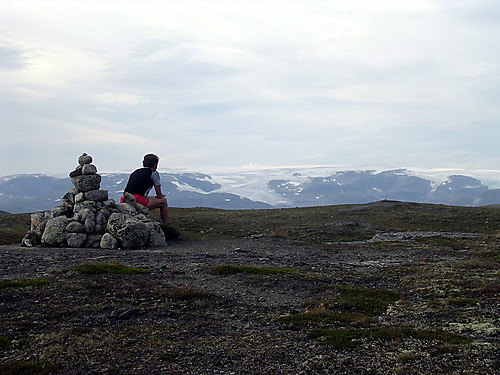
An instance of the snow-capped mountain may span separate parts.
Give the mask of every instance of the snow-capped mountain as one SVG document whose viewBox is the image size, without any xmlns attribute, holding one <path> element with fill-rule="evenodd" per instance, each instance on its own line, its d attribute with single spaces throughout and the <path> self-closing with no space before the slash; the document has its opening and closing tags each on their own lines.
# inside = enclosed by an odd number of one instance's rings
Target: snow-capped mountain
<svg viewBox="0 0 500 375">
<path fill-rule="evenodd" d="M 194 207 L 198 206 L 227 209 L 247 209 L 310 206 L 372 202 L 385 199 L 416 202 L 471 206 L 500 204 L 500 172 L 496 171 L 477 173 L 473 176 L 453 173 L 454 171 L 436 171 L 418 172 L 402 169 L 385 171 L 365 170 L 336 170 L 332 167 L 317 167 L 315 168 L 282 168 L 240 171 L 213 171 L 208 174 L 181 171 L 176 173 L 161 173 L 162 189 L 172 207 Z M 69 177 L 61 178 L 43 175 L 20 175 L 0 177 L 0 210 L 16 213 L 48 210 L 58 205 L 61 199 L 68 190 L 73 187 Z M 102 173 L 101 189 L 108 190 L 110 197 L 118 201 L 125 187 L 129 173 Z M 489 186 L 481 181 L 477 176 L 488 180 Z"/>
</svg>

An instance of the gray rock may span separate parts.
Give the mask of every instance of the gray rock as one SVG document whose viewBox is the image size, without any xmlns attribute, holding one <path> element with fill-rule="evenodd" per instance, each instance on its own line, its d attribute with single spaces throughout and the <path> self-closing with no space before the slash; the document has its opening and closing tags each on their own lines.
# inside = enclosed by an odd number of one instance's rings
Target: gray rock
<svg viewBox="0 0 500 375">
<path fill-rule="evenodd" d="M 77 194 L 74 199 L 75 199 L 75 203 L 80 203 L 84 201 L 85 200 L 85 196 L 83 192 L 81 192 Z"/>
<path fill-rule="evenodd" d="M 38 232 L 33 230 L 30 230 L 24 237 L 21 242 L 21 246 L 30 247 L 38 246 L 41 242 L 41 238 Z"/>
<path fill-rule="evenodd" d="M 80 222 L 76 221 L 71 221 L 66 227 L 66 232 L 73 233 L 83 233 L 84 231 L 84 227 Z"/>
<path fill-rule="evenodd" d="M 97 234 L 104 234 L 106 229 L 106 225 L 102 226 L 103 225 L 96 224 L 94 229 L 94 233 Z"/>
<path fill-rule="evenodd" d="M 83 233 L 68 233 L 66 236 L 66 240 L 68 247 L 77 248 L 82 247 L 85 242 L 87 238 L 87 235 Z"/>
<path fill-rule="evenodd" d="M 96 225 L 99 225 L 105 227 L 107 224 L 107 218 L 103 208 L 95 214 L 95 217 Z M 109 218 L 109 215 L 108 216 Z"/>
<path fill-rule="evenodd" d="M 31 230 L 37 230 L 41 223 L 45 221 L 46 220 L 46 216 L 45 212 L 37 212 L 32 214 L 31 215 Z"/>
<path fill-rule="evenodd" d="M 97 173 L 97 169 L 95 165 L 91 164 L 84 164 L 82 168 L 82 173 L 85 175 L 92 175 Z"/>
<path fill-rule="evenodd" d="M 69 219 L 65 216 L 58 216 L 58 217 L 50 219 L 47 222 L 41 239 L 41 243 L 45 245 L 52 246 L 59 246 L 63 244 L 66 240 L 66 236 L 65 229 L 68 224 Z"/>
<path fill-rule="evenodd" d="M 59 206 L 52 208 L 51 213 L 52 218 L 54 218 L 60 216 L 66 215 L 69 211 L 67 207 Z"/>
<path fill-rule="evenodd" d="M 134 196 L 131 194 L 127 192 L 126 191 L 123 195 L 122 203 L 125 203 L 136 204 L 136 200 Z"/>
<path fill-rule="evenodd" d="M 80 211 L 79 212 L 81 218 L 81 222 L 84 222 L 88 219 L 95 220 L 95 215 L 93 211 L 90 207 L 86 207 Z"/>
<path fill-rule="evenodd" d="M 149 214 L 149 209 L 146 207 L 140 204 L 137 204 L 133 207 L 135 207 L 138 213 L 143 215 L 148 216 Z"/>
<path fill-rule="evenodd" d="M 99 234 L 91 234 L 87 236 L 87 239 L 83 245 L 84 247 L 89 248 L 98 248 L 100 247 L 100 243 L 103 236 Z"/>
<path fill-rule="evenodd" d="M 83 192 L 87 192 L 93 190 L 99 190 L 101 180 L 101 176 L 97 174 L 93 174 L 95 175 L 82 175 L 74 177 L 71 180 L 73 184 L 79 191 Z"/>
<path fill-rule="evenodd" d="M 121 203 L 116 206 L 119 212 L 125 214 L 131 215 L 134 216 L 138 214 L 138 212 L 134 205 L 133 205 L 129 203 Z"/>
<path fill-rule="evenodd" d="M 148 246 L 155 247 L 162 247 L 167 246 L 167 243 L 163 232 L 159 223 L 153 221 L 149 221 L 145 223 L 146 225 L 149 229 L 149 233 Z"/>
<path fill-rule="evenodd" d="M 75 194 L 74 194 L 70 191 L 69 191 L 63 196 L 63 200 L 70 202 L 72 204 L 76 203 L 75 202 Z"/>
<path fill-rule="evenodd" d="M 95 202 L 91 201 L 84 201 L 82 202 L 76 203 L 73 210 L 75 214 L 76 213 L 80 213 L 81 214 L 84 209 L 88 209 L 92 211 L 94 210 L 94 208 Z"/>
<path fill-rule="evenodd" d="M 113 199 L 109 199 L 103 202 L 102 203 L 103 206 L 106 207 L 113 207 L 117 204 L 116 203 Z"/>
<path fill-rule="evenodd" d="M 90 234 L 94 233 L 96 225 L 94 220 L 90 218 L 86 218 L 84 224 L 83 224 L 85 231 L 85 232 Z"/>
<path fill-rule="evenodd" d="M 130 215 L 122 213 L 113 213 L 110 217 L 107 224 L 107 229 L 119 242 L 122 248 L 139 248 L 147 245 L 149 238 L 150 231 L 147 225 Z"/>
<path fill-rule="evenodd" d="M 118 242 L 116 238 L 114 237 L 109 233 L 105 233 L 102 237 L 100 243 L 100 247 L 104 249 L 117 249 L 118 247 Z"/>
<path fill-rule="evenodd" d="M 83 167 L 82 165 L 78 165 L 75 169 L 74 171 L 70 172 L 69 177 L 72 178 L 77 176 L 82 175 L 82 171 Z"/>
<path fill-rule="evenodd" d="M 102 202 L 108 200 L 108 191 L 106 190 L 90 190 L 92 191 L 85 192 L 84 197 L 85 195 L 85 200 L 93 201 L 98 202 Z"/>
<path fill-rule="evenodd" d="M 83 165 L 92 163 L 93 160 L 91 156 L 90 156 L 85 153 L 84 153 L 79 157 L 78 162 L 79 164 L 83 166 Z"/>
</svg>

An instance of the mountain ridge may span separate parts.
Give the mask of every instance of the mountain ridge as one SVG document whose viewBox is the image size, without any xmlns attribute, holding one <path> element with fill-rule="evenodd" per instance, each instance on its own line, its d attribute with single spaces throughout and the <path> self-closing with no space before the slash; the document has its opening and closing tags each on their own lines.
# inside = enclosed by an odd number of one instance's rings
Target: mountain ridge
<svg viewBox="0 0 500 375">
<path fill-rule="evenodd" d="M 162 189 L 172 207 L 206 207 L 224 209 L 256 209 L 356 204 L 368 203 L 385 199 L 421 203 L 432 203 L 462 206 L 480 206 L 500 204 L 500 189 L 491 189 L 478 178 L 459 174 L 452 174 L 440 182 L 405 168 L 381 171 L 372 169 L 331 171 L 324 169 L 277 168 L 273 170 L 251 171 L 211 174 L 192 172 L 161 172 Z M 49 210 L 59 204 L 62 197 L 73 186 L 69 177 L 62 178 L 40 174 L 19 174 L 0 177 L 0 209 L 7 212 L 18 213 Z M 108 190 L 110 198 L 118 200 L 122 193 L 128 179 L 129 172 L 117 172 L 115 173 L 102 173 L 101 189 Z"/>
</svg>

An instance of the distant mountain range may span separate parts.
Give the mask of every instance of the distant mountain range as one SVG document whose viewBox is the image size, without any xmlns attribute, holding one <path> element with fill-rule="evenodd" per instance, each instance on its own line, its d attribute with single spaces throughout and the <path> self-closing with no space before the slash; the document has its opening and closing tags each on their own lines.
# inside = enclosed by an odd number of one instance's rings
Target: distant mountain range
<svg viewBox="0 0 500 375">
<path fill-rule="evenodd" d="M 500 189 L 490 188 L 477 178 L 469 176 L 454 174 L 438 181 L 405 169 L 391 170 L 379 172 L 372 170 L 350 171 L 331 171 L 319 168 L 305 169 L 284 168 L 270 170 L 207 174 L 187 172 L 173 173 L 161 173 L 162 189 L 172 207 L 207 207 L 225 209 L 256 209 L 367 203 L 384 199 L 424 203 L 434 203 L 464 206 L 477 206 L 500 204 Z M 73 187 L 69 177 L 61 178 L 38 174 L 22 174 L 0 177 L 0 210 L 15 213 L 31 212 L 48 210 L 60 204 L 61 199 L 69 189 Z M 128 180 L 129 173 L 100 173 L 102 177 L 101 189 L 108 190 L 110 197 L 118 201 Z"/>
</svg>

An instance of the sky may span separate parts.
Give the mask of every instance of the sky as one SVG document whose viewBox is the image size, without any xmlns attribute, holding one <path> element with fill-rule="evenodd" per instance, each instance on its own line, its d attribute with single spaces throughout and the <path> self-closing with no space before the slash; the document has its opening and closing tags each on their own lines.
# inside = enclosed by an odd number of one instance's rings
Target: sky
<svg viewBox="0 0 500 375">
<path fill-rule="evenodd" d="M 99 171 L 129 171 L 141 166 L 143 154 L 154 153 L 160 157 L 160 170 L 183 169 L 202 171 L 215 168 L 258 168 L 262 167 L 332 165 L 385 169 L 396 168 L 440 168 L 500 170 L 498 147 L 500 131 L 500 1 L 353 0 L 125 1 L 104 0 L 96 1 L 0 0 L 0 176 L 23 173 L 63 174 L 73 170 L 81 153 L 90 153 Z"/>
</svg>

